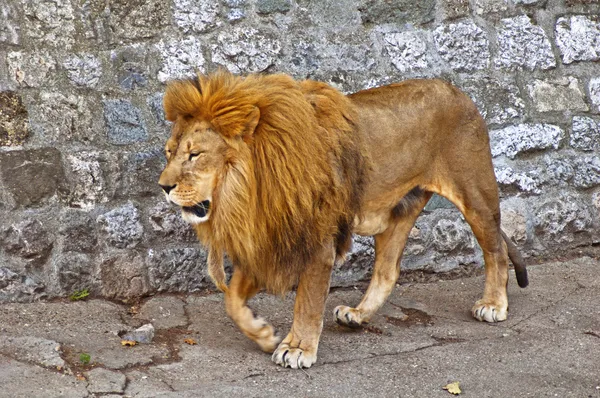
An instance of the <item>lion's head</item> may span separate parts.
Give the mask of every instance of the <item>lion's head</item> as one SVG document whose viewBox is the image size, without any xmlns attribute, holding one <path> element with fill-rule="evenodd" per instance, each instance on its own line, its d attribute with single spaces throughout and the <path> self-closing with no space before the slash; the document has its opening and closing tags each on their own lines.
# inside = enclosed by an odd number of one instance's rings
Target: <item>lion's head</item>
<svg viewBox="0 0 600 398">
<path fill-rule="evenodd" d="M 262 287 L 282 293 L 296 282 L 299 273 L 318 247 L 328 241 L 349 240 L 351 223 L 357 210 L 363 175 L 363 160 L 355 140 L 354 110 L 343 95 L 327 85 L 313 82 L 297 82 L 285 75 L 254 75 L 239 78 L 224 71 L 212 75 L 170 82 L 165 95 L 164 104 L 167 119 L 173 122 L 172 132 L 165 149 L 168 161 L 159 181 L 169 201 L 181 207 L 184 219 L 193 224 L 199 237 L 210 249 L 210 258 L 218 263 L 224 252 Z"/>
</svg>

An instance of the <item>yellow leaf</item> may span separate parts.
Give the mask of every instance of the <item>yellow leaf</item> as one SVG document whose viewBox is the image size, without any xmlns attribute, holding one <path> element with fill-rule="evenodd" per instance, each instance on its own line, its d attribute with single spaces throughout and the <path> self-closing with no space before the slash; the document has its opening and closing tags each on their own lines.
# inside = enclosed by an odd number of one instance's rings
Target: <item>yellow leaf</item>
<svg viewBox="0 0 600 398">
<path fill-rule="evenodd" d="M 459 382 L 458 381 L 449 384 L 443 387 L 443 389 L 454 395 L 458 395 L 462 392 L 459 386 Z"/>
<path fill-rule="evenodd" d="M 121 340 L 121 344 L 124 346 L 126 346 L 131 347 L 136 345 L 137 343 L 136 341 L 130 340 Z"/>
<path fill-rule="evenodd" d="M 183 340 L 185 341 L 184 342 L 190 345 L 195 345 L 197 344 L 196 340 L 195 340 L 191 338 L 187 338 Z"/>
</svg>

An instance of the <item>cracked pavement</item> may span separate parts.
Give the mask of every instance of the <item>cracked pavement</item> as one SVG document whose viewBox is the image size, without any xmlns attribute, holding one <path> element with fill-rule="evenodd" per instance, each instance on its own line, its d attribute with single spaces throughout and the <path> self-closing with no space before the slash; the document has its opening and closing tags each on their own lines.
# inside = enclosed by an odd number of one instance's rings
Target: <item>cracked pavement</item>
<svg viewBox="0 0 600 398">
<path fill-rule="evenodd" d="M 450 280 L 437 280 L 427 283 L 403 283 L 394 290 L 387 303 L 367 327 L 359 330 L 346 329 L 333 322 L 332 309 L 339 304 L 357 305 L 365 287 L 333 291 L 329 296 L 317 363 L 308 370 L 283 369 L 277 366 L 236 328 L 226 316 L 221 294 L 155 296 L 133 306 L 101 300 L 0 305 L 0 397 L 256 397 L 273 396 L 332 397 L 359 396 L 450 397 L 441 387 L 458 380 L 464 397 L 600 397 L 600 261 L 587 257 L 573 260 L 530 266 L 530 287 L 519 290 L 512 272 L 509 287 L 510 311 L 508 321 L 493 325 L 478 322 L 470 316 L 470 307 L 483 291 L 483 276 Z M 284 298 L 261 294 L 250 302 L 251 309 L 271 322 L 280 333 L 286 333 L 292 322 L 293 293 Z M 128 347 L 121 346 L 119 335 L 149 322 L 157 329 L 152 343 Z M 90 354 L 90 362 L 84 365 L 79 358 L 82 353 Z M 193 338 L 198 344 L 187 345 L 185 338 Z"/>
</svg>

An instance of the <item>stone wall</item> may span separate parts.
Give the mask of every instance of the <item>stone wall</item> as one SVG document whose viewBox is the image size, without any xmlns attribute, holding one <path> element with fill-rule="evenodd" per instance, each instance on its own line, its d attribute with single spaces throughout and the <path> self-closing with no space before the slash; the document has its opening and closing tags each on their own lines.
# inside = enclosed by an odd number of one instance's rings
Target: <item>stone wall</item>
<svg viewBox="0 0 600 398">
<path fill-rule="evenodd" d="M 165 204 L 156 183 L 164 160 L 162 148 L 169 131 L 160 105 L 166 80 L 191 74 L 195 68 L 208 73 L 221 65 L 236 73 L 279 72 L 326 81 L 347 92 L 414 77 L 440 77 L 452 81 L 471 95 L 489 124 L 496 174 L 501 190 L 504 228 L 529 259 L 560 257 L 600 242 L 600 2 L 596 0 L 311 0 L 116 0 L 0 0 L 0 302 L 64 296 L 86 287 L 94 294 L 116 299 L 162 292 L 191 292 L 211 286 L 204 268 L 205 254 L 177 213 Z M 434 197 L 412 231 L 402 267 L 440 272 L 482 260 L 471 231 L 455 208 L 443 198 Z M 347 284 L 367 276 L 372 262 L 373 246 L 369 239 L 358 239 L 351 260 L 335 271 L 334 285 Z"/>
</svg>

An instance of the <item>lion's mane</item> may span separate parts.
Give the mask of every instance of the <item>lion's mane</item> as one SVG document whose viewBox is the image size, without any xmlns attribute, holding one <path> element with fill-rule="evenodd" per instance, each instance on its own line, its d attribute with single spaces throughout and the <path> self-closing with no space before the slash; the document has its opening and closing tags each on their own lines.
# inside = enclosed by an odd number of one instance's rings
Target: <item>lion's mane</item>
<svg viewBox="0 0 600 398">
<path fill-rule="evenodd" d="M 178 116 L 206 121 L 226 140 L 230 147 L 225 168 L 220 174 L 213 195 L 213 205 L 210 220 L 195 227 L 199 238 L 210 249 L 212 261 L 226 253 L 235 265 L 260 286 L 274 293 L 284 293 L 293 287 L 302 271 L 326 242 L 334 240 L 338 257 L 343 255 L 350 247 L 352 223 L 358 214 L 365 175 L 366 161 L 357 132 L 357 113 L 348 99 L 329 85 L 312 81 L 298 82 L 285 75 L 253 75 L 241 77 L 221 71 L 214 74 L 193 79 L 175 81 L 169 84 L 164 100 L 167 119 L 176 121 Z"/>
</svg>

